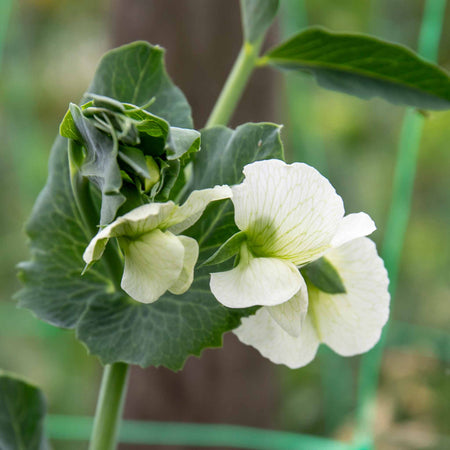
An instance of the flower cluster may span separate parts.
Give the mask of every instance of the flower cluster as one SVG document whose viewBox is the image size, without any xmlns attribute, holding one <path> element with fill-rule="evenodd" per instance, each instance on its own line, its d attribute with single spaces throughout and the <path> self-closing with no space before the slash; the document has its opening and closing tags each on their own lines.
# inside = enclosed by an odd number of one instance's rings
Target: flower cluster
<svg viewBox="0 0 450 450">
<path fill-rule="evenodd" d="M 372 241 L 364 237 L 375 230 L 375 225 L 368 215 L 361 213 L 344 216 L 343 202 L 326 178 L 310 166 L 299 163 L 288 165 L 278 159 L 258 162 L 244 167 L 245 181 L 232 189 L 232 199 L 235 209 L 235 221 L 243 236 L 237 265 L 232 270 L 212 274 L 210 286 L 213 293 L 220 302 L 228 307 L 237 308 L 262 305 L 255 315 L 244 319 L 235 333 L 242 342 L 253 346 L 271 360 L 294 368 L 308 364 L 314 357 L 320 342 L 324 342 L 339 354 L 349 356 L 367 351 L 377 342 L 389 313 L 389 298 L 387 273 Z"/>
<path fill-rule="evenodd" d="M 84 258 L 88 265 L 99 259 L 109 238 L 117 238 L 125 259 L 122 287 L 134 300 L 146 303 L 154 302 L 167 290 L 175 294 L 181 294 L 188 290 L 193 280 L 199 245 L 194 239 L 179 234 L 199 219 L 209 202 L 230 198 L 234 206 L 235 222 L 240 231 L 226 242 L 207 263 L 212 264 L 234 257 L 236 265 L 230 270 L 211 274 L 210 287 L 215 298 L 227 308 L 260 307 L 254 315 L 243 319 L 241 324 L 234 332 L 242 342 L 253 346 L 273 362 L 293 367 L 303 366 L 313 359 L 321 341 L 340 354 L 346 356 L 365 352 L 377 342 L 389 313 L 388 276 L 374 245 L 366 236 L 375 230 L 375 225 L 367 213 L 344 215 L 343 201 L 325 177 L 310 166 L 300 163 L 288 165 L 279 159 L 254 162 L 244 168 L 245 179 L 242 184 L 230 187 L 222 186 L 193 192 L 181 207 L 172 202 L 146 204 L 118 218 L 99 232 L 86 249 Z"/>
</svg>

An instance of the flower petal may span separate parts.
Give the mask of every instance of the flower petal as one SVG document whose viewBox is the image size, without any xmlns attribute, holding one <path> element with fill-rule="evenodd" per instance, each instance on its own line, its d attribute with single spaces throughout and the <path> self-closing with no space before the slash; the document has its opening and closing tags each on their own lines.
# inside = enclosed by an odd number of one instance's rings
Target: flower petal
<svg viewBox="0 0 450 450">
<path fill-rule="evenodd" d="M 125 263 L 121 286 L 133 299 L 143 303 L 151 303 L 155 301 L 178 280 L 183 267 L 184 246 L 178 237 L 169 232 L 162 232 L 158 228 L 134 240 L 130 240 L 124 237 L 118 239 L 125 256 Z"/>
<path fill-rule="evenodd" d="M 184 254 L 183 267 L 180 275 L 178 279 L 169 289 L 170 292 L 177 295 L 182 294 L 188 290 L 191 285 L 193 281 L 194 275 L 194 268 L 198 258 L 199 252 L 199 247 L 197 242 L 195 239 L 180 235 L 182 236 L 178 236 L 179 241 L 183 244 L 184 248 Z"/>
<path fill-rule="evenodd" d="M 108 226 L 100 231 L 90 242 L 83 254 L 83 260 L 89 265 L 101 258 L 106 246 L 108 241 L 111 236 L 111 230 L 110 226 Z"/>
<path fill-rule="evenodd" d="M 382 328 L 388 319 L 389 309 L 388 276 L 382 260 L 377 254 L 375 245 L 369 238 L 358 238 L 340 247 L 329 251 L 326 256 L 338 270 L 346 289 L 346 294 L 328 294 L 313 287 L 308 287 L 311 316 L 320 340 L 325 343 L 340 355 L 349 356 L 365 352 L 374 346 L 379 339 Z"/>
<path fill-rule="evenodd" d="M 200 217 L 210 202 L 230 198 L 232 194 L 230 187 L 226 185 L 223 185 L 212 188 L 194 191 L 191 193 L 183 205 L 176 208 L 168 219 L 162 225 L 175 234 L 180 233 L 194 224 Z"/>
<path fill-rule="evenodd" d="M 289 334 L 294 337 L 298 337 L 301 332 L 302 325 L 306 316 L 308 308 L 308 296 L 306 284 L 302 277 L 302 285 L 299 291 L 288 301 L 278 305 L 265 307 L 273 319 Z"/>
<path fill-rule="evenodd" d="M 134 209 L 117 219 L 106 228 L 111 227 L 111 236 L 126 236 L 131 237 L 138 236 L 155 229 L 159 227 L 161 223 L 167 219 L 177 207 L 171 200 L 165 203 L 152 203 L 140 206 Z"/>
<path fill-rule="evenodd" d="M 360 213 L 350 214 L 344 217 L 341 222 L 334 237 L 331 242 L 331 247 L 338 247 L 351 240 L 369 235 L 376 230 L 375 224 L 368 214 L 361 212 Z"/>
<path fill-rule="evenodd" d="M 141 235 L 158 227 L 159 223 L 166 219 L 171 213 L 176 206 L 172 201 L 165 203 L 153 203 L 144 205 L 134 209 L 126 214 L 120 217 L 97 233 L 97 234 L 90 242 L 83 255 L 84 261 L 88 264 L 99 259 L 103 253 L 109 238 L 114 237 L 127 236 L 131 238 Z"/>
<path fill-rule="evenodd" d="M 241 258 L 239 264 L 231 270 L 225 272 L 211 273 L 210 288 L 217 300 L 224 305 L 231 308 L 243 308 L 258 305 L 276 305 L 285 302 L 294 296 L 302 286 L 302 277 L 294 264 L 276 258 L 244 257 L 245 250 L 241 250 Z"/>
<path fill-rule="evenodd" d="M 302 265 L 320 256 L 327 250 L 344 214 L 343 202 L 326 178 L 313 168 L 305 164 L 299 163 L 288 165 L 279 160 L 267 160 L 253 163 L 244 167 L 245 180 L 242 184 L 233 187 L 233 202 L 235 206 L 235 220 L 238 227 L 247 234 L 254 252 L 260 256 L 275 256 L 291 261 L 296 265 Z"/>
<path fill-rule="evenodd" d="M 257 311 L 255 315 L 242 319 L 242 325 L 233 331 L 242 342 L 255 348 L 264 356 L 273 362 L 279 364 L 283 364 L 291 368 L 298 368 L 306 365 L 314 359 L 319 345 L 319 341 L 317 335 L 309 317 L 306 317 L 299 336 L 294 338 L 282 328 L 272 317 L 267 310 L 269 308 L 263 307 Z"/>
</svg>

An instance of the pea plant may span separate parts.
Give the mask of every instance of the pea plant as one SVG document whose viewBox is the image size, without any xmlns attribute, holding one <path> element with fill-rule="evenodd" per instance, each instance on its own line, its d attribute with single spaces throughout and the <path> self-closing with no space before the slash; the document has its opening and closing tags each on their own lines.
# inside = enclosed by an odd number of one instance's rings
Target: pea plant
<svg viewBox="0 0 450 450">
<path fill-rule="evenodd" d="M 107 52 L 100 62 L 90 86 L 79 103 L 71 103 L 62 121 L 50 156 L 48 180 L 37 201 L 25 229 L 30 241 L 31 259 L 18 265 L 23 287 L 17 295 L 19 306 L 31 310 L 38 318 L 57 327 L 74 330 L 78 339 L 104 364 L 104 374 L 97 407 L 90 450 L 115 449 L 129 366 L 163 366 L 178 372 L 190 355 L 200 356 L 203 349 L 222 346 L 222 334 L 231 331 L 245 344 L 252 346 L 273 362 L 297 369 L 312 361 L 321 342 L 343 357 L 364 353 L 376 344 L 389 315 L 388 274 L 373 242 L 367 237 L 376 229 L 373 220 L 364 212 L 345 215 L 343 201 L 328 180 L 315 169 L 301 162 L 285 163 L 279 125 L 270 123 L 245 123 L 233 130 L 226 126 L 253 70 L 263 66 L 313 75 L 320 86 L 365 99 L 376 97 L 422 110 L 444 110 L 450 107 L 450 76 L 405 47 L 362 34 L 335 33 L 318 27 L 307 28 L 261 55 L 260 49 L 266 32 L 277 14 L 278 0 L 241 0 L 244 44 L 204 129 L 193 130 L 190 107 L 183 93 L 172 83 L 164 67 L 164 49 L 139 41 Z M 0 375 L 0 448 L 45 449 L 49 446 L 43 431 L 44 402 L 40 390 L 8 374 Z"/>
</svg>

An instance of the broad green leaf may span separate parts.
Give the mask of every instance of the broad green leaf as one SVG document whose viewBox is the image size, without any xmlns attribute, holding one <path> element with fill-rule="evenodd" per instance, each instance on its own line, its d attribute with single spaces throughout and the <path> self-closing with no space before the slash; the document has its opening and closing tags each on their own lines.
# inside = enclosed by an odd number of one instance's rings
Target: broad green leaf
<svg viewBox="0 0 450 450">
<path fill-rule="evenodd" d="M 322 87 L 363 98 L 381 97 L 393 103 L 412 106 L 423 109 L 440 110 L 450 109 L 450 76 L 437 66 L 426 61 L 407 48 L 362 34 L 351 34 L 330 32 L 320 28 L 309 28 L 268 52 L 260 61 L 278 68 L 311 72 Z"/>
<path fill-rule="evenodd" d="M 243 180 L 242 168 L 246 165 L 259 160 L 272 159 L 283 159 L 283 149 L 280 136 L 281 126 L 270 123 L 247 123 L 233 130 L 223 126 L 218 126 L 204 130 L 201 137 L 202 147 L 200 152 L 196 154 L 194 165 L 194 183 L 195 189 L 201 189 L 220 184 L 237 184 Z"/>
<path fill-rule="evenodd" d="M 307 279 L 319 289 L 322 291 L 332 294 L 346 293 L 346 290 L 342 280 L 334 266 L 325 258 L 323 257 L 307 265 L 301 269 L 302 274 L 306 275 Z"/>
<path fill-rule="evenodd" d="M 113 287 L 109 279 L 101 261 L 81 278 L 80 274 L 84 266 L 82 255 L 92 236 L 86 234 L 73 197 L 69 176 L 66 139 L 58 136 L 51 152 L 48 182 L 37 200 L 26 228 L 30 240 L 31 260 L 19 264 L 19 277 L 25 286 L 16 295 L 19 301 L 19 306 L 30 309 L 40 318 L 56 326 L 67 328 L 73 328 L 85 310 L 87 304 L 100 292 L 111 291 Z"/>
<path fill-rule="evenodd" d="M 241 0 L 241 11 L 244 35 L 244 39 L 246 42 L 253 43 L 263 36 L 267 29 L 271 24 L 277 12 L 279 4 L 279 0 Z"/>
<path fill-rule="evenodd" d="M 228 239 L 216 252 L 203 263 L 203 265 L 210 265 L 219 264 L 228 260 L 239 253 L 242 244 L 246 239 L 246 233 L 242 231 L 235 234 Z"/>
<path fill-rule="evenodd" d="M 92 83 L 87 92 L 114 98 L 121 102 L 142 106 L 147 104 L 154 96 L 155 100 L 146 110 L 166 120 L 173 126 L 187 128 L 192 128 L 192 120 L 190 107 L 182 92 L 173 84 L 168 76 L 163 63 L 164 51 L 161 47 L 153 46 L 146 42 L 139 41 L 118 48 L 108 52 L 102 59 L 96 72 Z"/>
<path fill-rule="evenodd" d="M 4 372 L 0 372 L 0 449 L 5 450 L 47 450 L 49 447 L 44 435 L 43 426 L 46 409 L 45 399 L 41 391 L 36 387 L 24 381 Z"/>
</svg>

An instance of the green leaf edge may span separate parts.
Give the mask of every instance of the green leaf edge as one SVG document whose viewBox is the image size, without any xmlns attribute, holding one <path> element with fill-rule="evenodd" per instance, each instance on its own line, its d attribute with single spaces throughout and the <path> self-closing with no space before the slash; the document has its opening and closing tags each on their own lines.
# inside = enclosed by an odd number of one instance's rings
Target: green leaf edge
<svg viewBox="0 0 450 450">
<path fill-rule="evenodd" d="M 382 44 L 388 45 L 403 51 L 418 60 L 423 64 L 434 70 L 444 76 L 446 76 L 450 84 L 450 78 L 447 71 L 425 59 L 408 47 L 404 45 L 383 40 L 377 37 L 362 33 L 342 33 L 330 31 L 323 27 L 310 27 L 296 34 L 281 44 L 269 50 L 259 59 L 258 66 L 271 65 L 278 69 L 295 70 L 296 63 L 289 64 L 288 60 L 277 58 L 270 55 L 275 52 L 295 39 L 300 35 L 310 31 L 319 31 L 329 36 L 350 37 L 366 38 Z M 400 83 L 387 78 L 373 76 L 373 72 L 351 70 L 352 72 L 339 69 L 334 66 L 328 66 L 322 63 L 315 63 L 315 67 L 347 74 L 371 78 L 377 81 L 382 81 L 405 88 L 414 90 L 420 94 L 433 97 L 440 102 L 445 101 L 448 105 L 447 107 L 433 108 L 436 110 L 441 110 L 450 109 L 450 89 L 448 98 L 436 96 L 435 94 L 419 89 L 414 86 Z M 299 70 L 310 72 L 307 66 Z M 380 97 L 385 98 L 376 94 L 368 98 Z M 356 96 L 355 95 L 346 93 L 344 94 Z M 286 67 L 291 64 L 293 67 Z M 304 66 L 312 64 L 309 63 Z M 311 74 L 315 77 L 314 73 Z"/>
</svg>

